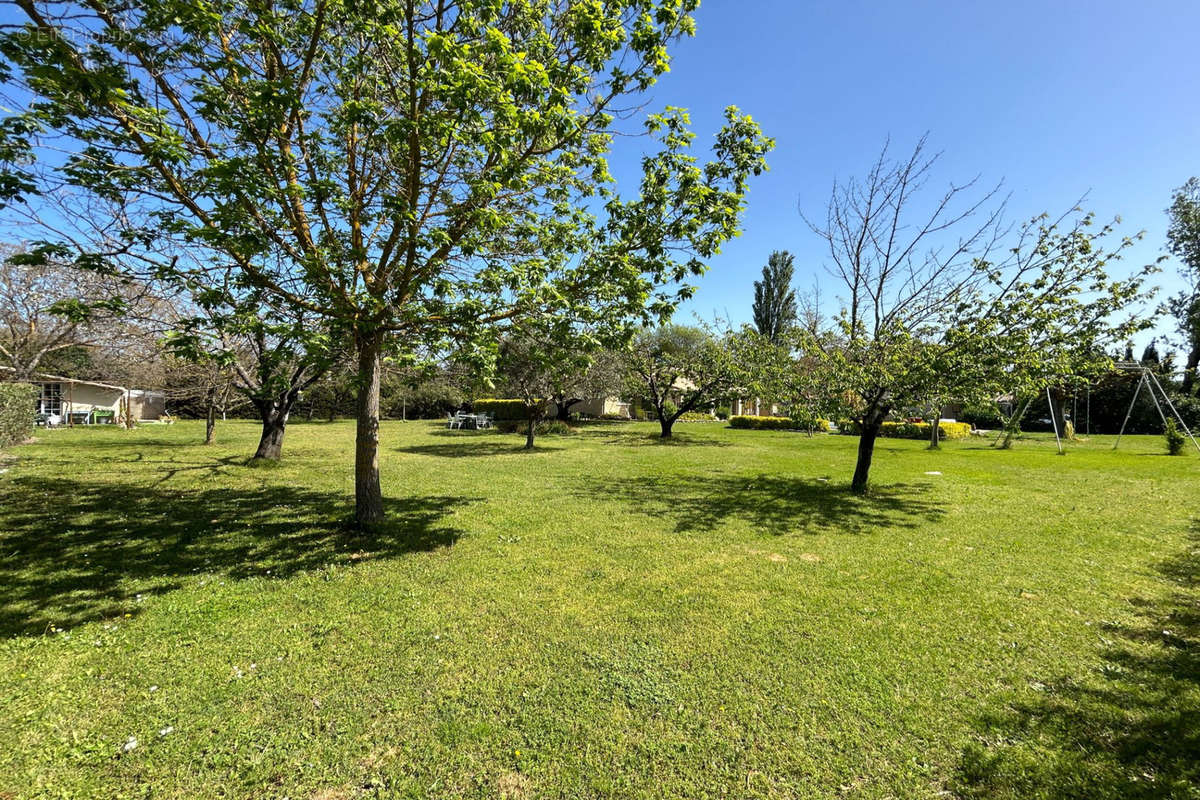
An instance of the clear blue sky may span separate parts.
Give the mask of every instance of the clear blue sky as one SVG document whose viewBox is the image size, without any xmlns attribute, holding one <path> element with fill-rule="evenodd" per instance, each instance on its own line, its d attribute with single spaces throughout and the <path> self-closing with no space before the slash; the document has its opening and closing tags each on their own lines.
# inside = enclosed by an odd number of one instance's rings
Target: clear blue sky
<svg viewBox="0 0 1200 800">
<path fill-rule="evenodd" d="M 1148 235 L 1124 264 L 1149 263 L 1164 252 L 1167 207 L 1172 190 L 1200 171 L 1200 2 L 1016 1 L 999 2 L 801 2 L 797 0 L 704 0 L 697 15 L 698 35 L 675 47 L 671 72 L 653 89 L 649 111 L 673 104 L 690 110 L 698 144 L 707 145 L 726 105 L 737 104 L 778 141 L 769 173 L 752 183 L 743 236 L 727 245 L 678 319 L 727 312 L 735 321 L 749 319 L 753 282 L 772 249 L 788 249 L 796 255 L 797 283 L 803 289 L 820 273 L 828 309 L 837 288 L 823 272 L 824 252 L 798 216 L 797 206 L 821 216 L 834 178 L 862 174 L 889 135 L 897 152 L 905 152 L 928 130 L 931 149 L 944 152 L 937 178 L 962 180 L 980 173 L 984 181 L 1003 181 L 1011 194 L 1010 217 L 1024 218 L 1042 211 L 1061 212 L 1089 191 L 1087 206 L 1103 217 L 1122 216 L 1127 234 L 1144 228 Z M 623 183 L 644 140 L 624 140 L 614 158 L 614 171 Z M 1177 286 L 1170 261 L 1158 282 L 1168 289 Z"/>
</svg>

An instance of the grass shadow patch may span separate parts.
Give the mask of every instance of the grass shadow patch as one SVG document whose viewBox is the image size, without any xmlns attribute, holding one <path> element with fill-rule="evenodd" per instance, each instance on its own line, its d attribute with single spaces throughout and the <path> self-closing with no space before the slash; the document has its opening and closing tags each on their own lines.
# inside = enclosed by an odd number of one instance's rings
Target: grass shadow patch
<svg viewBox="0 0 1200 800">
<path fill-rule="evenodd" d="M 345 516 L 350 502 L 345 496 L 286 486 L 176 490 L 169 487 L 87 482 L 61 478 L 23 477 L 0 485 L 0 497 L 8 529 L 0 533 L 0 635 L 39 634 L 52 625 L 66 628 L 88 621 L 136 611 L 135 595 L 161 593 L 177 588 L 184 578 L 203 572 L 238 579 L 263 575 L 282 577 L 334 563 L 351 563 L 366 552 L 371 558 L 385 558 L 452 545 L 462 533 L 442 521 L 454 508 L 474 501 L 463 497 L 413 497 L 388 500 L 388 521 L 368 534 L 354 530 Z"/>
<path fill-rule="evenodd" d="M 867 494 L 853 494 L 846 488 L 815 479 L 762 474 L 753 477 L 741 475 L 691 476 L 663 475 L 579 488 L 578 494 L 599 499 L 619 498 L 632 507 L 673 522 L 677 533 L 700 533 L 730 521 L 741 521 L 767 534 L 778 535 L 795 532 L 813 533 L 831 530 L 850 533 L 867 533 L 877 530 L 915 527 L 939 520 L 946 512 L 932 494 L 932 483 L 873 486 Z"/>
<path fill-rule="evenodd" d="M 1104 624 L 1100 631 L 1105 643 L 1099 667 L 1081 675 L 1064 675 L 987 713 L 978 722 L 978 739 L 963 750 L 954 780 L 956 796 L 968 798 L 1020 798 L 1112 800 L 1161 800 L 1196 797 L 1200 781 L 1200 523 L 1195 524 L 1187 551 L 1158 566 L 1169 589 L 1163 598 L 1131 600 L 1139 621 L 1131 625 Z"/>
<path fill-rule="evenodd" d="M 528 455 L 558 451 L 564 448 L 546 444 L 543 437 L 538 437 L 535 441 L 535 447 L 531 450 L 524 448 L 524 438 L 509 434 L 481 432 L 473 436 L 469 431 L 457 436 L 452 432 L 448 432 L 454 440 L 429 444 L 419 444 L 396 448 L 396 452 L 445 458 L 482 458 L 507 455 Z"/>
<path fill-rule="evenodd" d="M 690 447 L 695 446 L 706 447 L 731 447 L 734 443 L 713 438 L 699 437 L 679 432 L 677 428 L 671 437 L 663 439 L 658 431 L 630 430 L 612 430 L 597 426 L 579 428 L 579 435 L 585 440 L 623 446 L 659 446 L 668 447 L 673 446 Z"/>
</svg>

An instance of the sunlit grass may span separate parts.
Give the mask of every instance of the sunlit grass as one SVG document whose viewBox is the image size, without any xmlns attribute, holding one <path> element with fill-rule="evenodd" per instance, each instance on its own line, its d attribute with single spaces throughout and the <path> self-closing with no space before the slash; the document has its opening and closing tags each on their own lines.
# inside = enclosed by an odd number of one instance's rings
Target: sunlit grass
<svg viewBox="0 0 1200 800">
<path fill-rule="evenodd" d="M 10 453 L 0 490 L 0 797 L 460 797 L 1193 797 L 1200 772 L 1200 608 L 1197 604 L 1199 456 L 1167 458 L 1157 437 L 1126 437 L 1117 453 L 1099 436 L 1057 457 L 1052 438 L 1027 439 L 1003 453 L 974 438 L 929 453 L 922 442 L 883 440 L 877 449 L 874 492 L 863 498 L 847 492 L 856 439 L 685 425 L 671 444 L 655 440 L 653 425 L 603 425 L 544 440 L 529 454 L 516 435 L 444 431 L 433 423 L 385 423 L 382 462 L 391 523 L 369 539 L 350 529 L 352 423 L 294 425 L 277 469 L 247 467 L 257 433 L 250 423 L 221 424 L 217 446 L 201 446 L 201 426 L 183 423 L 128 432 L 112 429 L 50 431 Z"/>
</svg>

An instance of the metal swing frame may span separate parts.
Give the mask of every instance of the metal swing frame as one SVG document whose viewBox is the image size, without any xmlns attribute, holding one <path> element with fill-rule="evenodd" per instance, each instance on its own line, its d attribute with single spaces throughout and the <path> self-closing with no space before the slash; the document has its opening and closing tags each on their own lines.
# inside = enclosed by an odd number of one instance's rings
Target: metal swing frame
<svg viewBox="0 0 1200 800">
<path fill-rule="evenodd" d="M 1117 449 L 1134 409 L 1142 387 L 1146 386 L 1165 427 L 1167 423 L 1167 418 L 1159 399 L 1159 394 L 1199 453 L 1200 444 L 1193 435 L 1154 373 L 1151 369 L 1135 362 L 1121 362 L 1116 365 L 1121 370 L 1140 373 L 1140 377 L 1128 410 L 1113 448 Z"/>
</svg>

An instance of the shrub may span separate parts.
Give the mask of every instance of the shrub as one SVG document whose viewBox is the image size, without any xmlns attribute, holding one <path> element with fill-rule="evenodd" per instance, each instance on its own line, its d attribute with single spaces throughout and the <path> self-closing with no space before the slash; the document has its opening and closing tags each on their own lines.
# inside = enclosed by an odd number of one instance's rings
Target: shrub
<svg viewBox="0 0 1200 800">
<path fill-rule="evenodd" d="M 788 417 L 741 415 L 736 415 L 729 418 L 730 428 L 760 430 L 788 430 L 794 427 L 793 421 Z"/>
<path fill-rule="evenodd" d="M 488 413 L 493 415 L 496 420 L 523 420 L 527 418 L 524 402 L 519 399 L 480 399 L 473 401 L 472 406 L 475 413 Z"/>
<path fill-rule="evenodd" d="M 793 428 L 800 430 L 819 432 L 828 432 L 831 428 L 831 422 L 813 414 L 806 409 L 800 406 L 796 406 L 791 408 L 789 413 Z"/>
<path fill-rule="evenodd" d="M 716 418 L 711 414 L 707 412 L 693 411 L 689 411 L 681 415 L 677 420 L 684 421 L 712 421 Z"/>
<path fill-rule="evenodd" d="M 728 420 L 731 415 L 731 407 L 727 405 L 719 406 L 715 409 L 716 417 L 720 420 Z"/>
<path fill-rule="evenodd" d="M 1179 431 L 1174 418 L 1168 418 L 1166 424 L 1164 436 L 1169 454 L 1174 456 L 1182 453 L 1186 439 L 1183 433 Z"/>
<path fill-rule="evenodd" d="M 879 436 L 888 438 L 929 439 L 931 432 L 931 424 L 924 422 L 884 422 L 881 427 Z M 970 423 L 960 422 L 941 422 L 939 426 L 939 438 L 945 440 L 955 440 L 969 438 L 972 429 Z M 860 435 L 861 429 L 857 422 L 851 421 L 843 421 L 838 423 L 839 431 L 844 434 L 851 435 Z"/>
<path fill-rule="evenodd" d="M 384 415 L 390 418 L 399 418 L 403 416 L 409 419 L 438 419 L 461 406 L 465 398 L 463 392 L 449 382 L 439 379 L 420 382 L 415 387 L 396 383 L 384 384 L 381 401 Z"/>
<path fill-rule="evenodd" d="M 34 428 L 36 392 L 34 385 L 20 383 L 2 383 L 0 387 L 0 447 L 5 447 L 22 442 L 29 438 Z"/>
<path fill-rule="evenodd" d="M 982 428 L 999 428 L 1003 426 L 1003 420 L 995 404 L 967 404 L 957 416 L 959 422 L 964 422 Z"/>
</svg>

